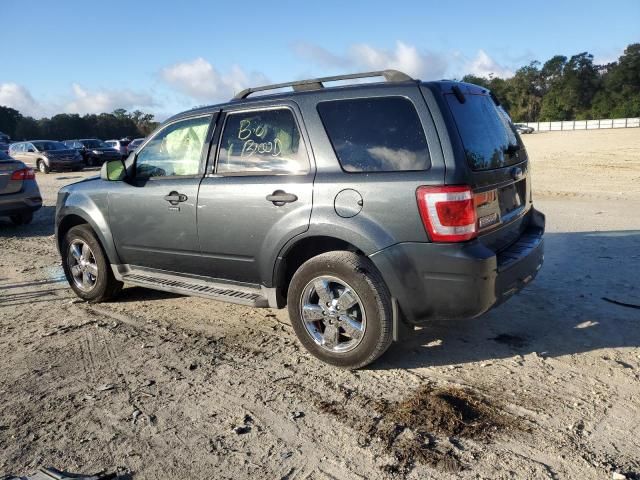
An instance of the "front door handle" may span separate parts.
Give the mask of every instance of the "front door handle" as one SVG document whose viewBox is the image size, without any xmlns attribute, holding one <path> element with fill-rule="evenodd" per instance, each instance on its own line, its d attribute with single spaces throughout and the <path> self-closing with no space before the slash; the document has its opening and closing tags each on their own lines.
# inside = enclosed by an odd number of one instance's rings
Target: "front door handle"
<svg viewBox="0 0 640 480">
<path fill-rule="evenodd" d="M 173 205 L 176 205 L 181 202 L 188 200 L 188 198 L 185 194 L 181 194 L 176 191 L 172 191 L 168 195 L 164 197 L 164 200 L 169 202 Z"/>
<path fill-rule="evenodd" d="M 286 203 L 290 203 L 294 202 L 298 200 L 298 198 L 295 194 L 287 193 L 282 190 L 276 190 L 271 194 L 266 196 L 266 200 L 273 203 L 276 206 L 282 206 L 286 204 Z"/>
</svg>

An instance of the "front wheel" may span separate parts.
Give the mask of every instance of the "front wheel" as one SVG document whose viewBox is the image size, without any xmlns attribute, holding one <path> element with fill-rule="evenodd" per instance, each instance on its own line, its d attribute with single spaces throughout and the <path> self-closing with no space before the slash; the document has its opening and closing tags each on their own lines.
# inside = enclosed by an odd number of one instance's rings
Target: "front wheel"
<svg viewBox="0 0 640 480">
<path fill-rule="evenodd" d="M 37 166 L 39 171 L 42 173 L 47 174 L 50 172 L 50 168 L 46 163 L 44 160 L 38 160 Z"/>
<path fill-rule="evenodd" d="M 305 262 L 294 274 L 288 290 L 288 309 L 291 322 L 297 337 L 307 350 L 322 361 L 342 368 L 355 369 L 368 365 L 385 352 L 392 342 L 392 311 L 390 294 L 379 273 L 369 259 L 351 252 L 337 251 L 319 255 Z"/>
<path fill-rule="evenodd" d="M 72 228 L 66 233 L 61 246 L 63 269 L 68 282 L 78 297 L 90 302 L 101 302 L 113 298 L 121 289 L 124 284 L 115 279 L 107 258 L 92 229 L 87 225 L 80 225 Z"/>
</svg>

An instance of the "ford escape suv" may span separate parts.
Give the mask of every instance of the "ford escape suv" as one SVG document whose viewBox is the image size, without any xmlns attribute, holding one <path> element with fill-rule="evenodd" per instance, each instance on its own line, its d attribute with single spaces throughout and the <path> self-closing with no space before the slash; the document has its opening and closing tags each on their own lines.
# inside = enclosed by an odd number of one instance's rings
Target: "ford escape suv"
<svg viewBox="0 0 640 480">
<path fill-rule="evenodd" d="M 229 103 L 190 110 L 166 120 L 127 160 L 105 162 L 100 175 L 60 189 L 57 202 L 56 235 L 66 277 L 77 296 L 94 303 L 114 298 L 125 283 L 258 307 L 286 308 L 299 341 L 320 360 L 345 368 L 359 368 L 373 361 L 415 326 L 436 319 L 454 320 L 479 316 L 521 289 L 535 277 L 543 262 L 544 216 L 533 208 L 527 152 L 505 111 L 490 92 L 476 85 L 450 81 L 423 82 L 390 70 L 258 87 L 241 91 Z M 383 82 L 325 87 L 328 82 L 382 76 Z M 269 94 L 269 90 L 287 87 L 293 92 Z"/>
</svg>

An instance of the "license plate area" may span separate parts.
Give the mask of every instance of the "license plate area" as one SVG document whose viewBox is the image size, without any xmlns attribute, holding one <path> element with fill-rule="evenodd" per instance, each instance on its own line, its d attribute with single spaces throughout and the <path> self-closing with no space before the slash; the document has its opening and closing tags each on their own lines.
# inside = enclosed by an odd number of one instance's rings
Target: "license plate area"
<svg viewBox="0 0 640 480">
<path fill-rule="evenodd" d="M 498 193 L 501 216 L 504 221 L 519 211 L 525 205 L 526 187 L 526 182 L 524 179 L 506 186 L 499 189 L 499 195 Z"/>
</svg>

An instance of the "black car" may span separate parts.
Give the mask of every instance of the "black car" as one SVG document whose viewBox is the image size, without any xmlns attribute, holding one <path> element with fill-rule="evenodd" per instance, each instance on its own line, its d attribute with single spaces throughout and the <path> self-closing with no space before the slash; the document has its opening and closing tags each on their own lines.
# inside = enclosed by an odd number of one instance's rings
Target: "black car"
<svg viewBox="0 0 640 480">
<path fill-rule="evenodd" d="M 85 166 L 89 166 L 102 165 L 104 162 L 121 158 L 120 152 L 107 144 L 103 141 L 98 139 L 78 139 L 76 140 L 66 140 L 62 142 L 70 148 L 76 149 L 82 155 Z"/>
<path fill-rule="evenodd" d="M 421 82 L 394 70 L 315 79 L 246 89 L 226 103 L 193 109 L 166 120 L 125 162 L 119 159 L 103 164 L 100 176 L 59 189 L 56 214 L 56 237 L 66 277 L 75 293 L 86 301 L 97 302 L 116 297 L 124 283 L 257 307 L 288 308 L 290 322 L 301 344 L 316 357 L 343 368 L 358 368 L 372 362 L 414 326 L 446 319 L 455 330 L 457 320 L 479 316 L 521 290 L 534 279 L 543 262 L 544 215 L 533 207 L 528 153 L 507 114 L 486 88 L 454 81 Z M 385 82 L 324 87 L 330 82 L 381 76 Z M 252 95 L 289 86 L 293 92 Z"/>
</svg>

